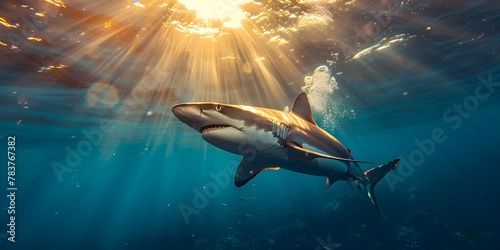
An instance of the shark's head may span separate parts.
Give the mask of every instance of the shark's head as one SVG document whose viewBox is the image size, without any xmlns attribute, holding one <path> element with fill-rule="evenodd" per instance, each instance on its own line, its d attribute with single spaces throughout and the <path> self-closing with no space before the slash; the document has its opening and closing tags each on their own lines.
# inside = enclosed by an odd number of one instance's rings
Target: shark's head
<svg viewBox="0 0 500 250">
<path fill-rule="evenodd" d="M 231 152 L 240 145 L 242 141 L 246 140 L 248 135 L 245 132 L 245 121 L 249 120 L 252 113 L 245 111 L 242 106 L 203 102 L 198 102 L 196 103 L 187 103 L 175 105 L 172 109 L 172 111 L 179 120 L 199 132 L 206 141 L 218 147 Z"/>
</svg>

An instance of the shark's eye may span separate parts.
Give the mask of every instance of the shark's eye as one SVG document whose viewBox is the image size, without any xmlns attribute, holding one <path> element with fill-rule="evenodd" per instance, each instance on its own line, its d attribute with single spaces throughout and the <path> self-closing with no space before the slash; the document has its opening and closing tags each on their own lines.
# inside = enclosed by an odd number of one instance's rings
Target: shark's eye
<svg viewBox="0 0 500 250">
<path fill-rule="evenodd" d="M 220 105 L 216 105 L 215 109 L 217 110 L 215 111 L 221 111 L 221 106 Z"/>
</svg>

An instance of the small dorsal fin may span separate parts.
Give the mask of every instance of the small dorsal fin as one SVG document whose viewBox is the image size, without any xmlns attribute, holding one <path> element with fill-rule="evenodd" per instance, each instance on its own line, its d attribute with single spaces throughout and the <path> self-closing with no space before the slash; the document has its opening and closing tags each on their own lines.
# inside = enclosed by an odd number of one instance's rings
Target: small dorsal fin
<svg viewBox="0 0 500 250">
<path fill-rule="evenodd" d="M 308 121 L 313 124 L 316 125 L 316 124 L 313 118 L 309 101 L 305 92 L 301 92 L 296 98 L 293 105 L 292 110 L 293 113 L 298 116 L 307 121 Z"/>
</svg>

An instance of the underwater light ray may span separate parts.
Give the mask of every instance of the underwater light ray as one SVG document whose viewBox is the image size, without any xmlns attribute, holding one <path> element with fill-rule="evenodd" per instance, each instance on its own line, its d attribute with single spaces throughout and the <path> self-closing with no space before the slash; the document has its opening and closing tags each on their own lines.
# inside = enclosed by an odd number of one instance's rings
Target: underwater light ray
<svg viewBox="0 0 500 250">
<path fill-rule="evenodd" d="M 62 56 L 61 60 L 80 64 L 75 67 L 89 66 L 93 81 L 106 82 L 116 87 L 121 100 L 116 106 L 113 120 L 127 122 L 147 122 L 148 125 L 136 127 L 153 126 L 161 129 L 153 134 L 148 134 L 150 143 L 159 137 L 168 137 L 171 127 L 170 106 L 178 101 L 201 100 L 249 104 L 275 107 L 282 110 L 290 102 L 289 97 L 300 88 L 303 80 L 296 65 L 283 50 L 288 48 L 285 43 L 269 43 L 255 23 L 248 19 L 241 20 L 241 27 L 235 28 L 223 27 L 218 37 L 211 37 L 179 29 L 179 23 L 188 28 L 193 24 L 210 27 L 211 22 L 199 22 L 177 4 L 168 3 L 181 10 L 149 7 L 141 8 L 108 5 L 100 6 L 91 3 L 87 6 L 77 6 L 85 9 L 84 13 L 79 12 L 74 15 L 85 21 L 81 23 L 67 26 L 66 31 L 80 29 L 85 33 L 80 40 L 86 44 L 69 49 L 70 53 Z M 117 134 L 127 140 L 132 139 L 127 133 L 125 127 L 120 127 Z M 141 1 L 146 6 L 154 6 L 146 2 Z M 153 115 L 145 116 L 150 110 Z"/>
</svg>

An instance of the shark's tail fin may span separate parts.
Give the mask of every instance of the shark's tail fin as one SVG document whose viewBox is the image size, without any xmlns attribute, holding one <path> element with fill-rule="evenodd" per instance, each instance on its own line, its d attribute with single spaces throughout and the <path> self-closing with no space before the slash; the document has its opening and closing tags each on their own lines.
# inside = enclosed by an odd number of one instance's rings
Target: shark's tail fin
<svg viewBox="0 0 500 250">
<path fill-rule="evenodd" d="M 374 190 L 375 185 L 388 173 L 389 173 L 391 169 L 395 169 L 401 158 L 397 158 L 387 163 L 371 169 L 367 170 L 364 174 L 368 180 L 368 183 L 366 184 L 366 188 L 368 195 L 372 202 L 375 206 L 378 212 L 380 212 L 375 195 Z"/>
</svg>

